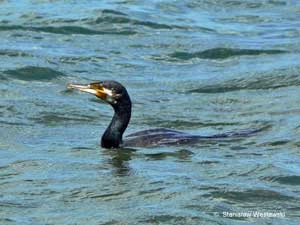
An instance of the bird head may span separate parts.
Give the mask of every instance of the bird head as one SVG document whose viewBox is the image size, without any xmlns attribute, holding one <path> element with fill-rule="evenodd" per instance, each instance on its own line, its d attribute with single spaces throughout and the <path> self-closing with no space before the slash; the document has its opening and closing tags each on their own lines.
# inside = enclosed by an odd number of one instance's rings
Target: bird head
<svg viewBox="0 0 300 225">
<path fill-rule="evenodd" d="M 114 81 L 106 80 L 108 81 L 104 81 L 94 82 L 86 85 L 72 84 L 68 84 L 66 88 L 71 90 L 73 89 L 92 94 L 110 104 L 113 106 L 117 104 L 121 101 L 123 97 L 129 98 L 128 94 L 124 86 L 119 83 L 115 81 Z"/>
</svg>

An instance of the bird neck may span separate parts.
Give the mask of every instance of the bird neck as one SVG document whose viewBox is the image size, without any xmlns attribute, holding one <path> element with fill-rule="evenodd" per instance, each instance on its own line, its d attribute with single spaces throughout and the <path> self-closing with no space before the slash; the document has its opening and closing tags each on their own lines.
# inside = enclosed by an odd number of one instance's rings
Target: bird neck
<svg viewBox="0 0 300 225">
<path fill-rule="evenodd" d="M 112 119 L 109 125 L 105 131 L 102 137 L 101 142 L 101 146 L 105 148 L 118 148 L 122 142 L 122 138 L 123 134 L 127 127 L 129 123 L 131 115 L 131 103 L 130 99 L 129 99 L 121 104 L 120 104 L 113 106 L 114 110 L 114 114 Z"/>
</svg>

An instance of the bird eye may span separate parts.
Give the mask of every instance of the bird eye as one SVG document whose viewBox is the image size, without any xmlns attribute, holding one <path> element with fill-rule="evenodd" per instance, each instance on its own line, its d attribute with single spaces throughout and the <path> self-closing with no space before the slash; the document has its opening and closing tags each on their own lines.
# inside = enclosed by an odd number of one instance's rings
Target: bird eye
<svg viewBox="0 0 300 225">
<path fill-rule="evenodd" d="M 112 88 L 111 91 L 114 98 L 119 99 L 117 98 L 121 97 L 122 94 L 118 91 L 120 90 L 116 90 L 115 88 Z"/>
</svg>

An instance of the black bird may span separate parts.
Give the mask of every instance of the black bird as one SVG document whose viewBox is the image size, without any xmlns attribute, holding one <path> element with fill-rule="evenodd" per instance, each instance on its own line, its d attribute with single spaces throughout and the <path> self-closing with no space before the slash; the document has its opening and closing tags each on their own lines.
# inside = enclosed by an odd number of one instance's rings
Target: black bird
<svg viewBox="0 0 300 225">
<path fill-rule="evenodd" d="M 134 147 L 139 147 L 163 145 L 193 143 L 199 141 L 199 139 L 208 139 L 232 137 L 238 137 L 255 133 L 260 130 L 234 132 L 209 136 L 190 135 L 179 131 L 163 128 L 152 129 L 138 132 L 128 135 L 123 142 L 123 134 L 127 127 L 130 121 L 132 104 L 128 93 L 125 87 L 116 81 L 107 80 L 92 83 L 87 85 L 68 84 L 67 89 L 74 89 L 92 94 L 110 104 L 114 110 L 114 115 L 109 125 L 102 136 L 101 141 L 101 146 L 105 148 Z"/>
</svg>

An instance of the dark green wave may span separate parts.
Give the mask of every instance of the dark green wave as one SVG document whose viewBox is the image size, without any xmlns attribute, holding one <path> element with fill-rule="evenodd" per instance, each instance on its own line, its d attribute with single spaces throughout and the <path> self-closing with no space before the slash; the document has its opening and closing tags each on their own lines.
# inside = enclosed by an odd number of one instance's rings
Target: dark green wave
<svg viewBox="0 0 300 225">
<path fill-rule="evenodd" d="M 291 74 L 273 75 L 277 73 L 276 72 L 275 70 L 274 74 L 267 74 L 255 77 L 249 78 L 237 79 L 233 79 L 215 84 L 207 85 L 202 85 L 199 87 L 188 91 L 188 93 L 221 93 L 237 91 L 242 90 L 255 90 L 274 89 L 292 86 L 300 86 L 300 75 L 296 74 Z"/>
<path fill-rule="evenodd" d="M 94 20 L 91 24 L 98 24 L 102 23 L 111 24 L 123 24 L 138 25 L 148 27 L 154 29 L 183 29 L 183 27 L 179 26 L 163 24 L 150 21 L 142 21 L 134 19 L 132 19 L 122 16 L 101 16 Z"/>
<path fill-rule="evenodd" d="M 0 49 L 0 56 L 18 57 L 32 57 L 32 55 L 24 52 L 23 51 L 15 50 L 6 49 L 2 49 L 1 51 Z"/>
<path fill-rule="evenodd" d="M 116 29 L 111 29 L 97 30 L 79 26 L 45 26 L 41 27 L 31 26 L 11 25 L 1 25 L 0 27 L 0 31 L 15 30 L 29 31 L 42 32 L 48 33 L 63 34 L 73 34 L 94 35 L 108 35 L 106 34 L 115 35 L 133 35 L 137 33 L 137 32 L 128 28 Z"/>
<path fill-rule="evenodd" d="M 64 76 L 64 74 L 58 71 L 45 67 L 27 66 L 25 67 L 13 70 L 9 70 L 3 71 L 3 74 L 8 75 L 8 76 L 13 78 L 16 79 L 28 81 L 46 81 L 54 79 L 61 76 Z"/>
<path fill-rule="evenodd" d="M 212 48 L 214 49 L 210 49 L 203 51 L 193 52 L 177 51 L 169 55 L 169 57 L 179 60 L 189 60 L 194 58 L 207 59 L 224 59 L 236 56 L 252 56 L 264 54 L 279 54 L 286 53 L 286 51 L 280 50 L 271 49 L 271 50 L 248 49 L 243 49 L 227 48 Z"/>
</svg>

